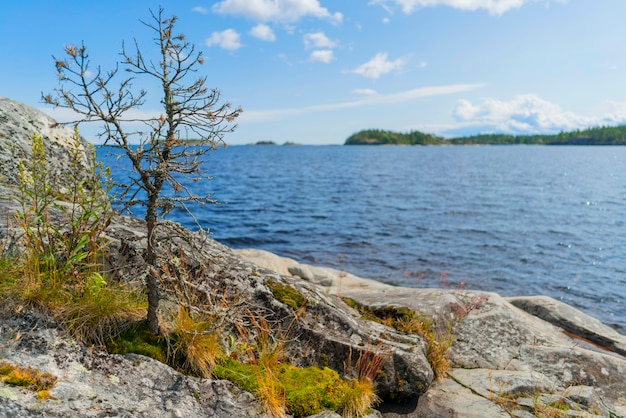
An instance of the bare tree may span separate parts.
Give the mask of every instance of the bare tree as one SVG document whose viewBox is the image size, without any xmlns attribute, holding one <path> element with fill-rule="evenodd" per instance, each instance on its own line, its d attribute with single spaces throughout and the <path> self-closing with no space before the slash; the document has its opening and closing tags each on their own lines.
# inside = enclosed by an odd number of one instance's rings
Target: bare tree
<svg viewBox="0 0 626 418">
<path fill-rule="evenodd" d="M 116 147 L 129 159 L 133 169 L 121 195 L 126 208 L 138 205 L 144 206 L 147 235 L 146 263 L 152 268 L 147 278 L 148 305 L 147 322 L 149 328 L 155 335 L 159 333 L 158 307 L 159 301 L 155 232 L 159 220 L 175 208 L 186 208 L 185 204 L 189 202 L 205 203 L 212 202 L 210 194 L 198 196 L 185 186 L 184 179 L 198 180 L 208 178 L 201 171 L 202 156 L 223 143 L 223 135 L 234 130 L 233 120 L 243 111 L 220 101 L 220 91 L 206 88 L 206 77 L 195 77 L 198 68 L 204 61 L 201 53 L 180 34 L 174 34 L 177 17 L 164 18 L 162 7 L 156 13 L 150 10 L 151 20 L 142 23 L 154 33 L 153 40 L 159 51 L 158 58 L 145 57 L 136 39 L 131 53 L 123 44 L 121 54 L 122 59 L 113 70 L 104 72 L 99 65 L 92 70 L 86 47 L 71 45 L 65 47 L 65 56 L 61 59 L 53 57 L 61 86 L 42 98 L 47 104 L 70 109 L 79 114 L 79 120 L 71 123 L 95 121 L 103 123 L 102 137 L 105 145 Z M 157 117 L 137 118 L 132 116 L 144 103 L 148 93 L 142 89 L 136 90 L 133 84 L 136 79 L 158 83 L 163 113 Z M 130 75 L 123 76 L 118 73 L 121 67 Z"/>
</svg>

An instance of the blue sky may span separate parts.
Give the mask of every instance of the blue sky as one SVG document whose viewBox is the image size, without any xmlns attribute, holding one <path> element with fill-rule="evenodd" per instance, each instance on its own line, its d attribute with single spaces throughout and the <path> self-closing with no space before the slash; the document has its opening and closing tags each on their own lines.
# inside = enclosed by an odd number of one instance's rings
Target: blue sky
<svg viewBox="0 0 626 418">
<path fill-rule="evenodd" d="M 208 77 L 208 86 L 220 89 L 224 99 L 244 109 L 236 132 L 225 137 L 228 144 L 240 144 L 266 140 L 312 144 L 341 144 L 351 134 L 362 129 L 375 128 L 402 131 L 418 130 L 448 136 L 486 132 L 527 133 L 554 133 L 588 126 L 626 124 L 626 0 L 307 0 L 161 0 L 166 14 L 179 17 L 178 29 L 203 52 L 206 60 L 200 71 Z M 91 54 L 92 62 L 105 68 L 114 68 L 123 40 L 130 42 L 135 38 L 150 49 L 150 33 L 138 20 L 149 18 L 149 8 L 158 9 L 159 2 L 139 0 L 110 0 L 106 2 L 28 0 L 0 2 L 0 95 L 43 109 L 63 122 L 69 115 L 42 105 L 40 95 L 58 86 L 51 55 L 62 55 L 64 45 L 84 42 Z M 151 96 L 142 111 L 159 114 L 157 95 Z M 92 138 L 95 127 L 80 129 L 87 138 Z"/>
</svg>

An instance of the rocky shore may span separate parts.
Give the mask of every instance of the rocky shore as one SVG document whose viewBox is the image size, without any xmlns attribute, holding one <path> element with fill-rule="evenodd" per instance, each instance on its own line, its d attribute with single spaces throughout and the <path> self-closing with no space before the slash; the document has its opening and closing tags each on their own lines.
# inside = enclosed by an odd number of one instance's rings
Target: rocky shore
<svg viewBox="0 0 626 418">
<path fill-rule="evenodd" d="M 261 250 L 233 250 L 206 237 L 166 221 L 160 234 L 178 237 L 173 244 L 186 255 L 196 287 L 210 294 L 222 291 L 243 296 L 241 301 L 250 309 L 262 310 L 271 321 L 292 323 L 288 359 L 297 366 L 324 365 L 344 374 L 352 354 L 370 346 L 389 354 L 375 382 L 381 401 L 369 417 L 610 417 L 626 417 L 626 337 L 598 321 L 561 302 L 544 296 L 505 298 L 493 293 L 466 290 L 401 288 L 353 276 L 347 272 L 302 264 Z M 39 417 L 249 417 L 266 416 L 254 396 L 223 380 L 202 379 L 184 375 L 157 361 L 134 354 L 121 355 L 109 354 L 100 347 L 86 347 L 76 342 L 40 313 L 26 309 L 19 312 L 4 312 L 0 320 L 0 360 L 54 375 L 58 379 L 47 400 L 38 400 L 32 392 L 0 382 L 0 416 Z M 0 184 L 0 211 L 6 215 L 15 210 L 15 170 L 4 164 L 27 155 L 29 137 L 35 132 L 43 133 L 45 145 L 54 151 L 58 169 L 63 170 L 63 143 L 70 133 L 64 128 L 49 128 L 55 123 L 34 109 L 0 97 L 0 157 L 2 162 Z M 146 237 L 141 220 L 116 215 L 108 230 L 110 265 L 123 277 L 141 278 Z M 451 368 L 438 378 L 430 356 L 428 338 L 400 331 L 387 322 L 372 320 L 364 312 L 406 312 L 410 309 L 437 326 L 432 329 L 452 342 L 446 353 Z M 270 288 L 273 282 L 291 288 L 306 299 L 305 314 L 297 316 L 287 300 L 277 298 Z M 13 233 L 7 217 L 0 218 L 0 240 Z M 317 417 L 340 416 L 326 411 Z"/>
</svg>

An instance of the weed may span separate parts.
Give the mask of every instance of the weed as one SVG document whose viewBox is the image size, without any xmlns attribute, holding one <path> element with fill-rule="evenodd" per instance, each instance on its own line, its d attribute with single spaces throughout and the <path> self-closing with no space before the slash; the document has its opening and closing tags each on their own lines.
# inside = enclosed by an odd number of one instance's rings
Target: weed
<svg viewBox="0 0 626 418">
<path fill-rule="evenodd" d="M 447 374 L 451 367 L 449 360 L 449 351 L 453 342 L 452 325 L 448 323 L 445 331 L 438 330 L 433 321 L 427 316 L 416 315 L 412 318 L 403 318 L 394 323 L 394 327 L 403 332 L 417 334 L 423 337 L 426 342 L 426 357 L 434 372 L 436 379 L 443 379 Z"/>
<path fill-rule="evenodd" d="M 0 266 L 4 274 L 0 281 L 0 293 L 6 304 L 18 310 L 25 306 L 33 306 L 48 313 L 81 342 L 102 344 L 107 339 L 113 338 L 145 312 L 145 302 L 139 294 L 117 283 L 109 284 L 102 274 L 101 267 L 106 248 L 104 233 L 111 220 L 112 212 L 105 193 L 110 189 L 110 172 L 97 162 L 93 150 L 87 152 L 88 160 L 75 128 L 74 142 L 69 146 L 70 162 L 61 179 L 55 179 L 46 159 L 42 136 L 34 134 L 32 140 L 32 152 L 29 161 L 19 161 L 20 191 L 19 201 L 20 210 L 14 215 L 22 232 L 25 250 L 17 260 L 8 260 L 5 253 Z"/>
<path fill-rule="evenodd" d="M 369 342 L 365 349 L 360 351 L 359 356 L 352 366 L 352 352 L 351 350 L 346 366 L 346 375 L 356 375 L 356 379 L 352 379 L 352 383 L 351 387 L 347 389 L 344 395 L 344 400 L 343 413 L 344 417 L 361 416 L 380 401 L 374 390 L 374 382 L 384 364 L 390 358 L 391 352 L 382 352 L 382 340 L 374 347 L 370 347 Z"/>
<path fill-rule="evenodd" d="M 87 285 L 82 293 L 75 295 L 69 304 L 55 308 L 55 314 L 65 328 L 76 338 L 80 341 L 100 344 L 104 344 L 106 340 L 114 338 L 134 323 L 146 315 L 146 303 L 142 296 L 116 283 L 108 284 L 97 279 L 97 283 L 90 283 L 91 279 L 86 279 Z"/>
</svg>

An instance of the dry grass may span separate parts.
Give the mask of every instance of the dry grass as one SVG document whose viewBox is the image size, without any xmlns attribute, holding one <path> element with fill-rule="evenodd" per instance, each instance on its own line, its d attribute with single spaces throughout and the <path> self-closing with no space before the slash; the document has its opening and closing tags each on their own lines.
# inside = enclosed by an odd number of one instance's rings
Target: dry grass
<svg viewBox="0 0 626 418">
<path fill-rule="evenodd" d="M 356 375 L 356 379 L 352 379 L 352 384 L 345 394 L 344 399 L 344 405 L 342 413 L 344 417 L 362 416 L 380 401 L 375 391 L 374 382 L 384 365 L 391 356 L 392 353 L 383 351 L 382 346 L 382 340 L 377 345 L 372 346 L 368 343 L 365 349 L 361 350 L 357 359 L 353 364 L 351 351 L 345 368 L 346 375 Z"/>
<path fill-rule="evenodd" d="M 435 375 L 436 379 L 440 380 L 446 377 L 447 373 L 451 367 L 449 359 L 449 351 L 453 342 L 453 337 L 451 324 L 447 325 L 444 330 L 438 328 L 429 317 L 416 314 L 410 318 L 400 318 L 395 323 L 395 328 L 403 332 L 417 334 L 423 337 L 426 342 L 426 357 Z"/>
<path fill-rule="evenodd" d="M 70 304 L 53 307 L 53 313 L 68 332 L 75 338 L 84 343 L 95 343 L 103 346 L 106 341 L 114 338 L 126 330 L 132 325 L 146 316 L 146 304 L 141 295 L 117 284 L 103 286 L 99 291 L 86 291 L 79 295 L 75 295 Z"/>
<path fill-rule="evenodd" d="M 202 318 L 193 318 L 184 307 L 179 306 L 178 311 L 171 322 L 171 326 L 167 331 L 169 338 L 175 357 L 181 355 L 183 359 L 183 368 L 187 371 L 202 377 L 209 378 L 219 358 L 223 355 L 223 351 L 220 345 L 218 332 L 213 329 L 213 325 L 210 319 Z"/>
</svg>

